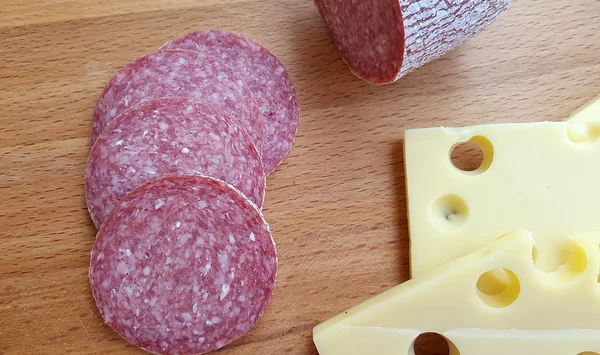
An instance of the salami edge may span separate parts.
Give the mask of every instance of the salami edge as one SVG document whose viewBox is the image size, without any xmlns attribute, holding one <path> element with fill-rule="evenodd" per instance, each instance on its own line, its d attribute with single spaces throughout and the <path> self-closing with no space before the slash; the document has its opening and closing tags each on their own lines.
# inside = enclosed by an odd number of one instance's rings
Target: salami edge
<svg viewBox="0 0 600 355">
<path fill-rule="evenodd" d="M 96 226 L 100 225 L 108 213 L 126 193 L 149 181 L 164 177 L 182 175 L 204 175 L 223 180 L 241 190 L 253 202 L 261 208 L 265 196 L 266 182 L 260 156 L 248 135 L 233 122 L 210 106 L 202 102 L 193 101 L 183 98 L 162 98 L 142 102 L 123 112 L 112 121 L 98 138 L 90 153 L 85 175 L 86 185 L 86 200 L 90 214 Z"/>
<path fill-rule="evenodd" d="M 289 153 L 298 130 L 300 115 L 300 107 L 295 88 L 285 67 L 278 58 L 263 46 L 249 38 L 227 31 L 209 30 L 200 32 L 192 32 L 171 41 L 162 46 L 160 50 L 180 49 L 196 51 L 206 55 L 213 55 L 244 79 L 254 94 L 260 111 L 264 137 L 262 148 L 259 149 L 263 157 L 263 164 L 267 175 L 273 172 Z"/>
<path fill-rule="evenodd" d="M 124 199 L 119 208 L 113 210 L 102 227 L 91 254 L 89 277 L 94 298 L 105 322 L 126 340 L 150 352 L 158 354 L 201 354 L 218 349 L 236 340 L 251 330 L 263 315 L 271 299 L 277 276 L 277 257 L 275 244 L 269 226 L 260 210 L 231 185 L 210 177 L 188 176 L 155 180 L 133 191 Z M 121 212 L 142 218 L 145 227 L 152 228 L 151 214 L 155 212 L 152 191 L 158 191 L 160 197 L 178 190 L 168 186 L 180 183 L 199 186 L 205 183 L 218 190 L 216 194 L 226 193 L 251 213 L 252 226 L 263 228 L 262 232 L 251 228 L 249 241 L 234 240 L 237 236 L 230 235 L 213 241 L 210 232 L 205 239 L 186 237 L 184 245 L 198 248 L 188 253 L 188 249 L 173 253 L 172 247 L 181 245 L 181 239 L 139 237 L 143 232 L 143 226 L 133 225 L 134 240 L 128 237 L 122 223 L 115 225 L 122 237 L 116 236 L 110 237 L 110 223 L 119 222 Z M 181 256 L 197 260 L 199 250 L 219 253 L 213 259 L 212 267 L 203 266 L 190 273 L 189 264 L 183 273 L 178 273 Z M 223 265 L 237 265 L 238 270 L 234 277 L 228 278 L 233 283 L 221 286 L 219 270 L 224 270 Z M 211 279 L 217 287 L 216 291 L 195 288 L 195 280 Z M 152 205 L 132 214 L 132 209 L 145 207 L 139 202 L 148 200 Z M 211 207 L 210 201 L 200 200 L 201 210 Z M 169 209 L 166 213 L 170 216 L 172 205 L 167 200 L 161 207 Z M 167 224 L 186 229 L 185 221 Z M 231 250 L 245 250 L 247 254 L 237 255 Z M 112 263 L 114 268 L 102 269 L 106 263 Z M 221 316 L 220 312 L 227 312 L 231 319 Z M 155 267 L 149 267 L 148 260 L 155 262 Z M 221 257 L 221 252 L 228 253 L 229 258 Z M 248 250 L 254 250 L 258 255 L 248 254 Z M 155 270 L 162 272 L 162 278 L 155 274 Z M 196 319 L 196 314 L 203 314 L 204 318 Z M 167 264 L 161 270 L 159 261 Z M 127 205 L 134 202 L 138 203 L 138 207 Z M 186 193 L 179 196 L 194 198 Z M 192 210 L 185 209 L 190 214 L 196 216 Z M 196 265 L 205 265 L 201 259 Z M 135 277 L 145 278 L 143 283 Z M 136 319 L 140 320 L 146 324 L 136 323 Z M 223 224 L 232 222 L 222 219 Z M 162 286 L 163 292 L 155 291 Z M 255 256 L 264 256 L 262 261 Z M 162 245 L 166 249 L 156 250 Z M 118 284 L 118 290 L 111 287 Z M 144 287 L 150 282 L 151 288 Z M 160 309 L 166 305 L 168 310 Z M 220 203 L 218 208 L 225 208 Z M 135 262 L 131 263 L 132 255 Z"/>
<path fill-rule="evenodd" d="M 440 57 L 482 31 L 498 18 L 500 14 L 508 8 L 510 0 L 433 1 L 429 0 L 386 0 L 368 1 L 346 0 L 314 0 L 322 19 L 328 30 L 344 61 L 355 75 L 368 82 L 379 85 L 392 83 L 425 64 Z"/>
</svg>

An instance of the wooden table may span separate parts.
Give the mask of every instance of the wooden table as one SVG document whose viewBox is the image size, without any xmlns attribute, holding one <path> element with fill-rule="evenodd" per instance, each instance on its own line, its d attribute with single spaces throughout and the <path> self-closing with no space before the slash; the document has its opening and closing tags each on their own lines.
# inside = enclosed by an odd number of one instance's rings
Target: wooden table
<svg viewBox="0 0 600 355">
<path fill-rule="evenodd" d="M 142 352 L 126 343 L 104 323 L 93 301 L 87 279 L 89 256 L 96 232 L 86 212 L 83 175 L 89 150 L 89 127 L 95 101 L 112 74 L 131 60 L 157 49 L 163 42 L 192 30 L 219 28 L 240 32 L 262 43 L 283 60 L 295 82 L 302 107 L 301 126 L 292 152 L 269 179 L 265 210 L 277 243 L 280 263 L 278 283 L 271 306 L 253 331 L 220 352 L 224 354 L 316 354 L 311 337 L 312 328 L 318 323 L 408 278 L 408 241 L 402 149 L 403 131 L 408 128 L 442 125 L 456 126 L 483 123 L 561 120 L 600 91 L 600 3 L 596 0 L 515 0 L 511 8 L 484 33 L 449 54 L 390 86 L 372 86 L 354 77 L 340 59 L 310 0 L 0 0 L 0 354 L 133 354 Z"/>
</svg>

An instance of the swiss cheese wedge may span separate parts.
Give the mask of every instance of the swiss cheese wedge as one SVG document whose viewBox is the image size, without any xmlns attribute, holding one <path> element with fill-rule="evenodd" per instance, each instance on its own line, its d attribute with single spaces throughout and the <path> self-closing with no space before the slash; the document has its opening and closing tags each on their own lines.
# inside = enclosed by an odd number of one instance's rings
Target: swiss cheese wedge
<svg viewBox="0 0 600 355">
<path fill-rule="evenodd" d="M 438 332 L 448 340 L 451 354 L 470 355 L 522 355 L 543 354 L 562 355 L 593 354 L 588 352 L 600 352 L 600 286 L 598 282 L 600 263 L 600 233 L 593 232 L 569 236 L 564 242 L 565 263 L 553 272 L 540 271 L 535 265 L 535 241 L 530 231 L 518 230 L 484 246 L 476 251 L 399 285 L 314 327 L 313 339 L 321 355 L 396 355 L 413 354 L 414 340 L 423 332 Z"/>
</svg>

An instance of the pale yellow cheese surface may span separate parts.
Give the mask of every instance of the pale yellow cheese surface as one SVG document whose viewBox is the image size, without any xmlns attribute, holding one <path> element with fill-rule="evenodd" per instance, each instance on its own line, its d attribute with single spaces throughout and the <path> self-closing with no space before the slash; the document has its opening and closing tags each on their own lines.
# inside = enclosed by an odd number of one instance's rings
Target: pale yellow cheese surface
<svg viewBox="0 0 600 355">
<path fill-rule="evenodd" d="M 595 98 L 591 100 L 582 107 L 573 113 L 567 120 L 574 122 L 587 122 L 600 121 L 600 95 Z"/>
<path fill-rule="evenodd" d="M 600 233 L 585 233 L 567 238 L 564 245 L 568 251 L 565 264 L 552 274 L 537 270 L 533 260 L 535 240 L 529 231 L 520 230 L 492 242 L 480 249 L 393 288 L 320 324 L 314 329 L 313 338 L 320 355 L 395 355 L 414 354 L 413 347 L 415 339 L 424 332 L 436 332 L 442 334 L 449 342 L 451 354 L 472 355 L 530 355 L 534 354 L 571 355 L 587 352 L 600 352 L 600 286 L 598 279 L 600 264 Z"/>
<path fill-rule="evenodd" d="M 558 248 L 565 240 L 564 236 L 571 233 L 600 230 L 600 121 L 594 122 L 542 122 L 538 123 L 485 125 L 460 128 L 431 128 L 407 130 L 405 136 L 405 164 L 411 249 L 411 273 L 414 277 L 466 254 L 516 229 L 524 228 L 532 231 L 538 241 L 538 268 L 548 271 L 556 269 L 564 260 L 563 248 Z M 449 155 L 455 145 L 471 140 L 481 147 L 485 157 L 480 169 L 472 172 L 461 171 L 453 165 Z"/>
</svg>

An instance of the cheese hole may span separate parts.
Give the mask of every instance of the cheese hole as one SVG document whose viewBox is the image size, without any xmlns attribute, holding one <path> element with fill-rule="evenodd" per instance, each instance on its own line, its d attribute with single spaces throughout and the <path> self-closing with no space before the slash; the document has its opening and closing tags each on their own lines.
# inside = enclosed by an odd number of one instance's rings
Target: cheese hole
<svg viewBox="0 0 600 355">
<path fill-rule="evenodd" d="M 477 281 L 476 287 L 479 298 L 487 305 L 494 308 L 499 308 L 508 307 L 516 301 L 520 293 L 520 283 L 518 277 L 511 271 L 507 269 L 494 269 L 482 274 Z"/>
<path fill-rule="evenodd" d="M 552 243 L 547 243 L 534 246 L 532 253 L 532 258 L 535 266 L 542 274 L 545 279 L 557 282 L 568 282 L 580 276 L 584 272 L 588 265 L 587 254 L 582 246 L 567 237 L 562 237 Z"/>
<path fill-rule="evenodd" d="M 483 293 L 490 296 L 497 295 L 505 291 L 508 285 L 509 279 L 508 275 L 504 269 L 497 269 L 489 271 L 484 277 L 480 277 L 478 281 L 477 288 Z"/>
<path fill-rule="evenodd" d="M 460 354 L 457 348 L 450 340 L 438 333 L 430 332 L 420 334 L 416 339 L 415 339 L 409 352 L 409 355 L 458 355 Z"/>
<path fill-rule="evenodd" d="M 570 123 L 567 127 L 567 135 L 570 140 L 575 143 L 584 144 L 591 144 L 596 142 L 600 137 L 600 123 L 598 122 L 588 123 L 590 122 L 576 122 Z"/>
<path fill-rule="evenodd" d="M 444 230 L 454 229 L 463 225 L 469 217 L 469 209 L 467 204 L 463 199 L 456 195 L 444 195 L 435 201 L 432 206 L 432 218 L 434 223 L 440 228 Z"/>
<path fill-rule="evenodd" d="M 560 247 L 547 253 L 543 253 L 542 257 L 539 256 L 538 248 L 535 245 L 532 250 L 532 258 L 538 270 L 545 272 L 553 272 L 563 265 L 566 264 L 569 258 L 569 249 L 562 244 Z"/>
<path fill-rule="evenodd" d="M 576 355 L 600 355 L 599 353 L 590 351 L 584 351 L 586 352 L 581 352 Z"/>
<path fill-rule="evenodd" d="M 493 146 L 489 140 L 482 136 L 475 136 L 467 141 L 458 143 L 452 146 L 449 153 L 450 159 L 455 168 L 462 172 L 470 174 L 480 174 L 486 171 L 492 163 L 494 152 Z"/>
</svg>

